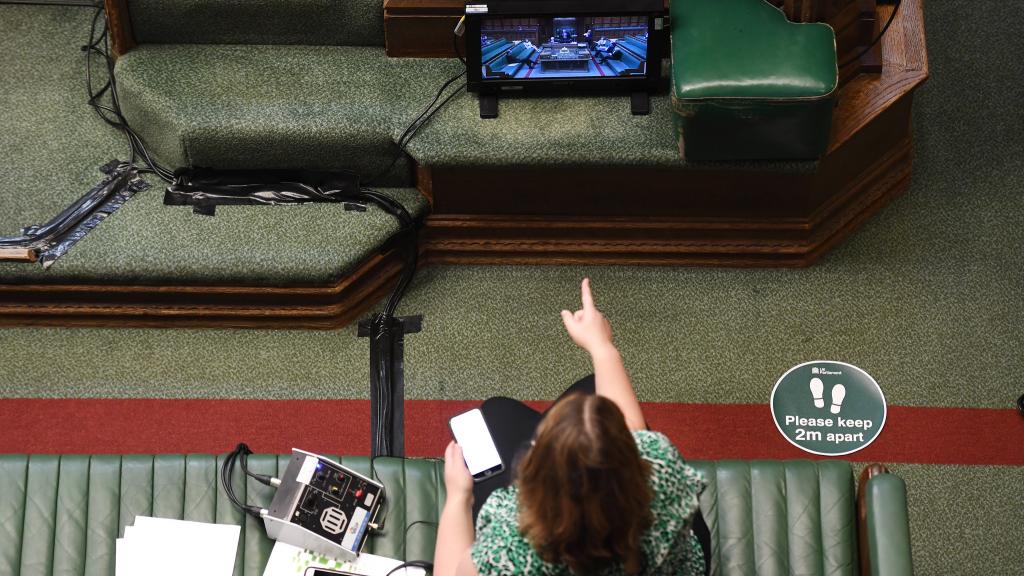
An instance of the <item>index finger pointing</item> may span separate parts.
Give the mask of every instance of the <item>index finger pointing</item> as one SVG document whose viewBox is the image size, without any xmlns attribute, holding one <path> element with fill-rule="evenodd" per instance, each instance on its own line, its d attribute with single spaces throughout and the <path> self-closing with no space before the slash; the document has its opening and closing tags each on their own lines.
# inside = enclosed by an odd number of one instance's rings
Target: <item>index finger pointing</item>
<svg viewBox="0 0 1024 576">
<path fill-rule="evenodd" d="M 595 306 L 592 295 L 589 278 L 584 278 L 581 285 L 581 292 L 583 308 L 586 310 L 590 310 L 595 309 Z"/>
</svg>

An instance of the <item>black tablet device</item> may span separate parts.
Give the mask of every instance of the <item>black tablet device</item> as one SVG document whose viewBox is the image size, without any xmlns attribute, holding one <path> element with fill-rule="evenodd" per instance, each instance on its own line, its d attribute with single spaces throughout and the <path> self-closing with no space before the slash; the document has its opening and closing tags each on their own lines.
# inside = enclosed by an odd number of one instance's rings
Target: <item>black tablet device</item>
<svg viewBox="0 0 1024 576">
<path fill-rule="evenodd" d="M 633 114 L 645 114 L 648 108 L 648 94 L 657 88 L 660 81 L 662 51 L 666 29 L 662 0 L 501 0 L 494 2 L 466 2 L 466 57 L 468 69 L 468 89 L 479 94 L 481 101 L 481 117 L 497 116 L 497 96 L 536 92 L 604 90 L 630 94 Z"/>
</svg>

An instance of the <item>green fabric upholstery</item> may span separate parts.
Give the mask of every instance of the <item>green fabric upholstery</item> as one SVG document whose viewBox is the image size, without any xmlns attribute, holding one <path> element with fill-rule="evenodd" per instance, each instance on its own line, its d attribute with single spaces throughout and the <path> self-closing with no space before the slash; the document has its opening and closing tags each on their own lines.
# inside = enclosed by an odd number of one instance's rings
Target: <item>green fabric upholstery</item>
<svg viewBox="0 0 1024 576">
<path fill-rule="evenodd" d="M 503 38 L 502 40 L 496 41 L 482 49 L 481 54 L 481 61 L 485 63 L 489 61 L 502 52 L 508 49 L 511 44 L 509 40 Z"/>
<path fill-rule="evenodd" d="M 430 99 L 438 86 L 457 70 L 457 63 L 448 60 L 388 58 L 382 48 L 341 46 L 204 45 L 149 45 L 137 47 L 120 58 L 115 69 L 124 113 L 158 159 L 171 167 L 200 166 L 223 168 L 353 169 L 368 178 L 386 167 L 398 151 L 391 134 L 407 126 Z M 410 171 L 395 170 L 398 179 L 386 183 L 393 185 L 411 184 Z"/>
<path fill-rule="evenodd" d="M 273 547 L 260 525 L 231 505 L 219 484 L 217 472 L 224 458 L 205 455 L 55 456 L 0 455 L 0 574 L 112 574 L 115 542 L 137 514 L 242 525 L 235 575 L 260 575 Z M 719 575 L 763 574 L 852 575 L 858 572 L 854 482 L 849 463 L 838 461 L 693 461 L 709 482 L 699 502 L 712 536 L 712 573 Z M 380 480 L 386 486 L 383 531 L 370 537 L 365 551 L 400 559 L 432 559 L 436 527 L 444 501 L 443 462 L 437 460 L 343 457 L 341 463 Z M 869 482 L 869 527 L 872 556 L 872 574 L 909 574 L 910 559 L 904 485 L 898 477 L 883 474 Z M 274 495 L 271 489 L 239 473 L 233 477 L 237 494 L 250 503 L 266 507 Z M 280 476 L 288 465 L 288 456 L 254 455 L 248 461 L 254 472 Z"/>
<path fill-rule="evenodd" d="M 866 531 L 870 556 L 871 573 L 886 576 L 910 576 L 913 572 L 905 483 L 901 478 L 892 474 L 880 474 L 868 479 L 865 496 L 866 520 Z"/>
<path fill-rule="evenodd" d="M 671 5 L 672 63 L 672 98 L 682 149 L 689 160 L 767 159 L 809 159 L 818 157 L 826 150 L 838 78 L 834 31 L 826 24 L 800 24 L 789 22 L 781 11 L 764 0 L 674 0 Z"/>
<path fill-rule="evenodd" d="M 294 44 L 317 45 L 384 45 L 383 0 L 247 0 L 243 2 L 227 0 L 129 0 L 128 4 L 133 33 L 137 43 L 178 44 Z"/>
</svg>

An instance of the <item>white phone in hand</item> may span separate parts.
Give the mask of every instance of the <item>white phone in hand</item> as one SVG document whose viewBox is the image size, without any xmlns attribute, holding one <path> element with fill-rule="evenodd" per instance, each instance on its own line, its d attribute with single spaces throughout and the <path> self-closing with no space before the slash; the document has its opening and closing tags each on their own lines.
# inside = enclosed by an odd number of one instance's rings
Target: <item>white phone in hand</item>
<svg viewBox="0 0 1024 576">
<path fill-rule="evenodd" d="M 467 412 L 457 415 L 450 420 L 449 425 L 455 439 L 462 449 L 465 461 L 470 472 L 476 482 L 481 481 L 504 471 L 504 466 L 482 414 L 479 409 L 473 409 Z"/>
</svg>

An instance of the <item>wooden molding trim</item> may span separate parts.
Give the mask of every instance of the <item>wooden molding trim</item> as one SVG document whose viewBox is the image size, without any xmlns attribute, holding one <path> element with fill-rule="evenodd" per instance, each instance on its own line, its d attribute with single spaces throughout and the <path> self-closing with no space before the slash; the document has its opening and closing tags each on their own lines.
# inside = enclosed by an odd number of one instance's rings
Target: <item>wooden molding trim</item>
<svg viewBox="0 0 1024 576">
<path fill-rule="evenodd" d="M 324 286 L 127 285 L 84 284 L 64 285 L 0 285 L 0 325 L 175 327 L 256 328 L 340 328 L 359 318 L 371 307 L 390 292 L 401 273 L 403 262 L 399 253 L 391 252 L 372 256 L 338 282 Z"/>
<path fill-rule="evenodd" d="M 132 30 L 131 21 L 128 6 L 128 0 L 104 0 L 104 4 L 111 44 L 112 57 L 116 59 L 136 46 L 136 44 Z"/>
<path fill-rule="evenodd" d="M 430 215 L 421 234 L 421 266 L 436 264 L 571 264 L 690 265 L 746 267 L 800 267 L 812 264 L 908 187 L 910 171 L 910 138 L 889 156 L 804 221 L 760 219 L 722 221 L 694 218 L 587 218 Z M 401 272 L 402 259 L 393 252 L 370 258 L 344 278 L 329 286 L 252 286 L 38 285 L 0 285 L 0 326 L 6 325 L 324 329 L 340 328 L 362 317 L 373 305 L 389 293 Z"/>
<path fill-rule="evenodd" d="M 849 182 L 805 218 L 742 218 L 672 217 L 533 217 L 513 215 L 435 214 L 428 217 L 421 242 L 425 250 L 424 259 L 427 264 L 530 264 L 689 265 L 747 267 L 804 267 L 813 263 L 850 235 L 871 217 L 908 188 L 911 171 L 911 140 L 907 136 L 858 178 Z"/>
</svg>

